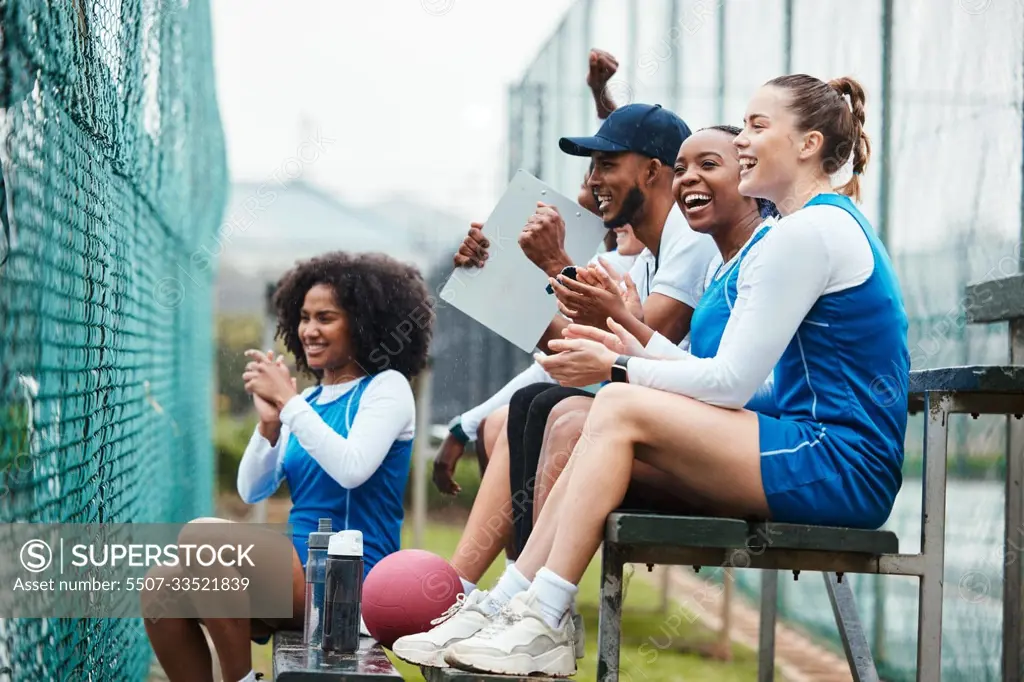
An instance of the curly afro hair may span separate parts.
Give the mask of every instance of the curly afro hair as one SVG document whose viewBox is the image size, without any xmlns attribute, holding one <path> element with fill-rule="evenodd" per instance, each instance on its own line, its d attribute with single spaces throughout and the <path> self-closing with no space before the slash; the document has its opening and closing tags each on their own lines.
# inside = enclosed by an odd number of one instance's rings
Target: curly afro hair
<svg viewBox="0 0 1024 682">
<path fill-rule="evenodd" d="M 336 302 L 346 313 L 355 360 L 364 371 L 372 375 L 392 368 L 410 379 L 426 366 L 435 317 L 434 302 L 419 270 L 381 253 L 353 254 L 338 251 L 328 253 L 299 263 L 281 278 L 273 298 L 278 318 L 277 337 L 283 340 L 288 351 L 294 355 L 298 370 L 320 377 L 321 373 L 308 367 L 298 332 L 302 306 L 307 292 L 316 284 L 326 284 L 334 290 Z"/>
</svg>

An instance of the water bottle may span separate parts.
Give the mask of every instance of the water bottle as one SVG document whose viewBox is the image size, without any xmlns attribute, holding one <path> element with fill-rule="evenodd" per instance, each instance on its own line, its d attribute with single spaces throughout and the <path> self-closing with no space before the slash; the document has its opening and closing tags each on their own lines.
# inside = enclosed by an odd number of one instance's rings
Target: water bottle
<svg viewBox="0 0 1024 682">
<path fill-rule="evenodd" d="M 356 530 L 338 532 L 330 540 L 326 565 L 324 615 L 322 650 L 344 653 L 353 653 L 358 649 L 360 633 L 360 608 L 363 577 L 363 560 L 362 533 Z"/>
<path fill-rule="evenodd" d="M 326 562 L 328 545 L 331 537 L 331 518 L 320 518 L 318 531 L 308 534 L 308 556 L 306 566 L 306 574 L 303 643 L 307 646 L 317 647 L 321 645 L 323 630 L 323 612 Z"/>
</svg>

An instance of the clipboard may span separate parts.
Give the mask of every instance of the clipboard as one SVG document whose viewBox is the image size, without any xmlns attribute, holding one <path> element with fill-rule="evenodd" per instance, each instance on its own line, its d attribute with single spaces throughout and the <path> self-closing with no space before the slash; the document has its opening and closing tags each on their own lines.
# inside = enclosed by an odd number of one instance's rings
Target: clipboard
<svg viewBox="0 0 1024 682">
<path fill-rule="evenodd" d="M 525 170 L 519 169 L 481 229 L 490 242 L 488 259 L 482 268 L 469 266 L 455 269 L 439 294 L 441 299 L 474 319 L 527 353 L 533 352 L 554 316 L 559 314 L 555 296 L 547 293 L 548 276 L 528 259 L 519 246 L 518 237 L 540 201 L 554 206 L 565 221 L 565 250 L 574 264 L 585 265 L 594 257 L 607 232 L 602 220 Z"/>
</svg>

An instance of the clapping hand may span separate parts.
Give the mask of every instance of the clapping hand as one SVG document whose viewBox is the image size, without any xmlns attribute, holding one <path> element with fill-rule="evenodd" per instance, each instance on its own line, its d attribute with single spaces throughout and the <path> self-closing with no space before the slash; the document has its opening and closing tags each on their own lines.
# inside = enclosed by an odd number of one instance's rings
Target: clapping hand
<svg viewBox="0 0 1024 682">
<path fill-rule="evenodd" d="M 626 355 L 634 357 L 652 357 L 638 339 L 621 325 L 609 318 L 607 322 L 610 332 L 595 327 L 575 324 L 571 324 L 562 332 L 566 340 L 577 339 L 584 339 L 600 343 L 618 355 Z M 548 343 L 560 344 L 562 340 L 554 340 Z"/>
<path fill-rule="evenodd" d="M 591 266 L 577 269 L 577 280 L 560 275 L 550 283 L 557 297 L 559 311 L 575 323 L 599 327 L 603 327 L 605 318 L 623 319 L 628 315 L 632 315 L 620 288 L 601 267 Z M 604 266 L 614 272 L 610 265 L 604 262 Z"/>
<path fill-rule="evenodd" d="M 261 421 L 267 423 L 279 422 L 281 409 L 288 400 L 297 395 L 297 382 L 291 375 L 281 356 L 275 358 L 272 350 L 265 354 L 259 350 L 249 349 L 244 354 L 251 360 L 246 366 L 243 376 L 246 391 L 254 396 L 254 402 Z"/>
<path fill-rule="evenodd" d="M 607 323 L 612 333 L 591 326 L 569 325 L 562 334 L 567 338 L 552 340 L 548 344 L 554 355 L 537 354 L 535 358 L 540 365 L 563 386 L 582 387 L 610 379 L 612 365 L 620 354 L 641 357 L 646 355 L 643 347 L 637 339 L 612 319 L 608 319 Z"/>
<path fill-rule="evenodd" d="M 535 359 L 551 376 L 563 386 L 582 387 L 608 380 L 610 376 L 611 368 L 619 354 L 608 348 L 602 343 L 586 338 L 554 339 L 548 343 L 549 349 L 553 351 L 553 355 L 536 354 Z"/>
<path fill-rule="evenodd" d="M 623 275 L 619 274 L 612 265 L 603 258 L 598 258 L 601 267 L 591 266 L 580 277 L 581 281 L 596 286 L 600 286 L 610 291 L 615 291 L 623 298 L 627 311 L 638 320 L 643 321 L 643 308 L 638 291 L 634 282 L 628 272 Z"/>
</svg>

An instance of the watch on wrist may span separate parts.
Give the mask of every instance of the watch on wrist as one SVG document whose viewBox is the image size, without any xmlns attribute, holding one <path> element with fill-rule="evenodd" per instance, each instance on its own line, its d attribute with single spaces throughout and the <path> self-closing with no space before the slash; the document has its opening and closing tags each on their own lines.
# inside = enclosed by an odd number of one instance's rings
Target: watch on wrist
<svg viewBox="0 0 1024 682">
<path fill-rule="evenodd" d="M 570 265 L 562 268 L 559 274 L 565 277 L 575 280 L 577 279 L 577 267 L 574 265 Z M 548 294 L 554 294 L 554 290 L 550 283 L 547 284 L 546 289 Z"/>
<path fill-rule="evenodd" d="M 613 364 L 611 370 L 611 381 L 619 383 L 629 383 L 628 376 L 628 362 L 631 358 L 631 356 L 623 355 L 619 355 Z"/>
</svg>

